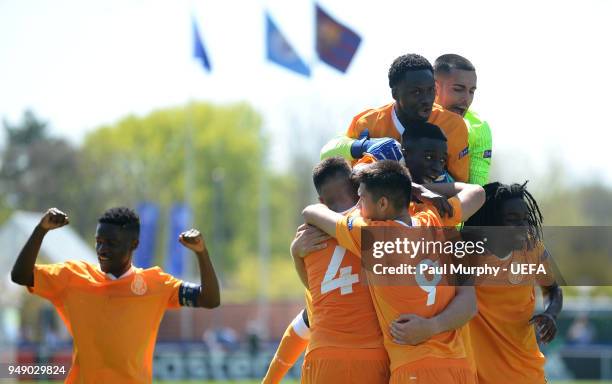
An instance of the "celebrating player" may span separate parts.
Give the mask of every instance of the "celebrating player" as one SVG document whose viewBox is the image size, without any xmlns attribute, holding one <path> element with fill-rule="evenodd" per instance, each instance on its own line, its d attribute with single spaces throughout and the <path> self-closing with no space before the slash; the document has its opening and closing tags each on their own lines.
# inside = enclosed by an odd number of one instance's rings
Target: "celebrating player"
<svg viewBox="0 0 612 384">
<path fill-rule="evenodd" d="M 469 109 L 474 97 L 477 85 L 477 78 L 475 68 L 470 61 L 460 55 L 452 54 L 446 54 L 437 58 L 434 64 L 434 69 L 436 88 L 436 103 L 440 105 L 447 110 L 454 112 L 464 117 L 467 123 L 470 158 L 469 183 L 483 185 L 488 182 L 492 151 L 492 137 L 488 123 L 480 119 L 474 111 Z"/>
<path fill-rule="evenodd" d="M 411 172 L 414 176 L 414 181 L 422 185 L 413 184 L 415 195 L 421 198 L 426 203 L 410 202 L 410 213 L 415 214 L 419 211 L 432 208 L 434 196 L 430 192 L 434 192 L 449 198 L 446 210 L 449 214 L 442 219 L 442 225 L 447 226 L 453 226 L 459 223 L 461 219 L 461 204 L 460 199 L 465 199 L 464 194 L 472 193 L 473 186 L 461 183 L 447 184 L 432 184 L 430 180 L 438 180 L 444 173 L 444 162 L 446 158 L 446 138 L 437 126 L 423 122 L 418 129 L 403 134 L 409 138 L 410 146 L 404 150 L 404 156 Z M 296 361 L 301 353 L 305 350 L 310 337 L 309 323 L 303 319 L 308 319 L 307 311 L 301 311 L 289 325 L 283 336 L 263 382 L 265 384 L 277 384 Z M 312 226 L 301 225 L 291 246 L 291 251 L 297 263 L 301 263 L 300 258 L 328 247 L 328 241 L 329 236 Z M 322 189 L 326 194 L 320 194 L 320 202 L 332 201 L 334 189 Z M 320 164 L 318 168 L 338 163 L 344 165 L 340 157 L 333 160 L 328 159 Z M 305 286 L 309 286 L 305 271 L 302 277 Z"/>
<path fill-rule="evenodd" d="M 390 358 L 391 372 L 390 384 L 414 381 L 428 383 L 474 383 L 474 375 L 470 370 L 463 345 L 456 329 L 466 323 L 476 312 L 474 290 L 470 287 L 437 286 L 433 302 L 425 290 L 417 286 L 388 286 L 369 284 L 370 289 L 380 326 L 383 333 L 384 344 Z M 356 215 L 343 215 L 333 211 L 321 204 L 306 207 L 303 213 L 306 222 L 316 226 L 338 239 L 338 243 L 358 256 L 361 250 L 361 228 L 369 226 L 399 227 L 412 225 L 423 226 L 442 226 L 438 216 L 432 211 L 421 211 L 411 217 L 406 208 L 410 201 L 412 185 L 408 171 L 396 161 L 380 161 L 363 168 L 359 175 L 360 217 Z M 474 186 L 473 190 L 462 195 L 462 214 L 466 219 L 482 205 L 484 194 L 481 187 Z"/>
<path fill-rule="evenodd" d="M 520 383 L 546 383 L 544 368 L 545 359 L 537 344 L 536 332 L 543 343 L 550 342 L 556 335 L 556 318 L 562 307 L 562 291 L 550 274 L 550 269 L 546 267 L 549 278 L 538 280 L 548 305 L 543 313 L 533 316 L 535 305 L 534 284 L 518 284 L 514 275 L 503 275 L 509 279 L 504 286 L 480 285 L 476 286 L 478 313 L 469 324 L 475 362 L 480 384 L 498 383 L 501 376 L 505 382 Z M 522 234 L 510 229 L 497 237 L 495 233 L 483 234 L 489 239 L 486 243 L 490 256 L 496 255 L 495 263 L 510 270 L 510 265 L 515 262 L 548 264 L 549 256 L 542 242 L 542 233 L 541 229 L 542 217 L 536 201 L 523 185 L 518 184 L 506 185 L 498 183 L 485 184 L 486 201 L 482 208 L 465 223 L 464 232 L 468 235 L 472 233 L 472 226 L 483 227 L 501 226 L 526 229 Z M 509 236 L 514 232 L 518 236 Z"/>
<path fill-rule="evenodd" d="M 69 218 L 65 213 L 53 207 L 46 212 L 21 251 L 13 267 L 11 275 L 13 282 L 27 287 L 29 291 L 51 301 L 64 321 L 74 340 L 72 367 L 66 379 L 66 383 L 152 383 L 152 360 L 156 337 L 160 322 L 166 309 L 183 306 L 213 308 L 220 305 L 220 297 L 218 281 L 203 238 L 198 230 L 192 229 L 180 234 L 178 241 L 196 254 L 199 265 L 201 285 L 184 282 L 166 273 L 157 267 L 146 269 L 137 268 L 132 265 L 132 254 L 138 245 L 140 225 L 139 218 L 133 210 L 123 207 L 109 209 L 99 218 L 96 233 L 96 250 L 100 266 L 81 261 L 69 261 L 62 263 L 45 265 L 35 264 L 43 239 L 48 232 L 69 224 Z"/>
<path fill-rule="evenodd" d="M 298 272 L 305 277 L 310 296 L 310 311 L 314 320 L 302 372 L 302 383 L 328 383 L 349 381 L 353 383 L 389 383 L 389 358 L 383 346 L 382 335 L 368 287 L 360 282 L 361 263 L 358 257 L 337 243 L 336 239 L 330 238 L 325 248 L 309 254 L 304 258 L 294 255 Z M 313 170 L 313 181 L 321 202 L 335 212 L 344 212 L 354 207 L 358 200 L 357 187 L 351 179 L 351 169 L 345 158 L 333 157 L 320 162 Z"/>
<path fill-rule="evenodd" d="M 435 95 L 435 85 L 433 67 L 424 57 L 414 54 L 406 54 L 395 59 L 390 68 L 388 77 L 392 95 L 394 102 L 376 109 L 369 109 L 354 117 L 346 134 L 348 138 L 336 138 L 325 145 L 321 152 L 321 158 L 338 155 L 346 158 L 350 155 L 350 160 L 360 157 L 367 148 L 363 149 L 362 153 L 358 153 L 361 146 L 355 144 L 355 139 L 360 139 L 367 129 L 368 137 L 379 138 L 392 138 L 399 141 L 406 130 L 417 129 L 415 123 L 427 121 L 440 127 L 448 139 L 448 156 L 447 169 L 455 181 L 467 182 L 469 178 L 469 165 L 468 134 L 466 125 L 463 119 L 455 114 L 434 103 Z"/>
</svg>

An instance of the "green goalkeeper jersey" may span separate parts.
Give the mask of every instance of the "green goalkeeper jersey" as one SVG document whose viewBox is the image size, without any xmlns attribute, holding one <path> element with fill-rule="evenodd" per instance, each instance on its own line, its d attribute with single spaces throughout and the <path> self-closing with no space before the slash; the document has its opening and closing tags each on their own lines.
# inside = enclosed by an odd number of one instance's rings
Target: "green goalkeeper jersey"
<svg viewBox="0 0 612 384">
<path fill-rule="evenodd" d="M 488 183 L 491 162 L 492 150 L 492 137 L 490 128 L 487 122 L 480 119 L 474 111 L 468 110 L 465 115 L 464 118 L 468 127 L 468 133 L 469 151 L 471 156 L 470 160 L 469 183 L 483 185 Z"/>
</svg>

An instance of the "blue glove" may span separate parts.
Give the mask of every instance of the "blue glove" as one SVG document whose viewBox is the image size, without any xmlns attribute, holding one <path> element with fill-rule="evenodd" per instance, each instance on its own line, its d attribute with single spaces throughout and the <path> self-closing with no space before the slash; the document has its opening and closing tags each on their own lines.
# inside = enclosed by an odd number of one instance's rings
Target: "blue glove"
<svg viewBox="0 0 612 384">
<path fill-rule="evenodd" d="M 359 138 L 352 143 L 350 150 L 352 158 L 357 159 L 363 157 L 364 153 L 368 153 L 378 160 L 392 159 L 390 160 L 403 160 L 400 143 L 391 138 L 369 138 L 369 133 L 367 129 L 361 133 Z"/>
<path fill-rule="evenodd" d="M 367 148 L 364 152 L 371 155 L 378 160 L 390 160 L 403 161 L 403 155 L 401 149 L 401 144 L 397 141 L 391 138 L 381 138 L 377 139 L 369 139 L 367 142 Z"/>
</svg>

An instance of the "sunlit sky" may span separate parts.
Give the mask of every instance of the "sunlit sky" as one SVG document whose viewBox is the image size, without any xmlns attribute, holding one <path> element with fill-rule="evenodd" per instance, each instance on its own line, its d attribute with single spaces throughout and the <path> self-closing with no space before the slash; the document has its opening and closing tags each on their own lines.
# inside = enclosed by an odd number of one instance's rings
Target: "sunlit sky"
<svg viewBox="0 0 612 384">
<path fill-rule="evenodd" d="M 362 35 L 363 42 L 345 76 L 314 58 L 314 3 L 306 0 L 220 1 L 93 0 L 89 1 L 0 0 L 0 117 L 17 123 L 26 107 L 51 123 L 53 133 L 78 144 L 88 132 L 103 124 L 112 123 L 129 114 L 143 115 L 157 108 L 180 105 L 192 99 L 219 103 L 246 100 L 265 116 L 265 128 L 274 138 L 269 160 L 283 163 L 296 140 L 312 135 L 317 140 L 345 130 L 352 116 L 368 107 L 380 106 L 392 100 L 386 79 L 388 68 L 395 57 L 408 52 L 420 53 L 432 61 L 442 53 L 459 53 L 470 59 L 478 69 L 478 89 L 473 108 L 492 125 L 494 143 L 494 159 L 504 158 L 503 170 L 510 177 L 532 178 L 545 172 L 552 157 L 581 179 L 596 177 L 612 184 L 608 138 L 612 123 L 607 114 L 612 81 L 606 70 L 612 58 L 610 46 L 612 3 L 606 0 L 493 2 L 489 1 L 358 1 L 320 0 L 321 7 Z M 304 78 L 264 60 L 264 9 L 268 10 L 295 49 L 313 68 L 312 78 Z M 192 57 L 191 14 L 196 18 L 214 70 L 208 75 Z"/>
</svg>

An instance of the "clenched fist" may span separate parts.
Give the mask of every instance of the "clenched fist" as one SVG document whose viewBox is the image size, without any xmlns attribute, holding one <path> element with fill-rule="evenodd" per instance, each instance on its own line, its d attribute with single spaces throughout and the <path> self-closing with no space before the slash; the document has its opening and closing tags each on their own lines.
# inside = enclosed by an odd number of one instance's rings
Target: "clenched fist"
<svg viewBox="0 0 612 384">
<path fill-rule="evenodd" d="M 56 208 L 51 208 L 46 211 L 39 224 L 40 227 L 45 230 L 52 230 L 69 224 L 69 219 L 67 215 L 63 212 Z"/>
<path fill-rule="evenodd" d="M 182 245 L 196 253 L 203 252 L 206 248 L 204 240 L 202 234 L 196 229 L 192 229 L 182 232 L 179 236 L 179 241 Z"/>
</svg>

